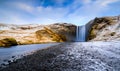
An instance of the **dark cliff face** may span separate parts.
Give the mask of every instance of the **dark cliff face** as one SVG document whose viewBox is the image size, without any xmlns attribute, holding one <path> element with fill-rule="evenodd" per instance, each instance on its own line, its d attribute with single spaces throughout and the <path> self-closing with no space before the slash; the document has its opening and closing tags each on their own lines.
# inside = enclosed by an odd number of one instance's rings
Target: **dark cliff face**
<svg viewBox="0 0 120 71">
<path fill-rule="evenodd" d="M 120 30 L 119 32 L 120 28 L 120 16 L 115 16 L 111 17 L 107 17 L 95 18 L 95 19 L 90 21 L 90 22 L 86 24 L 86 37 L 88 42 L 89 40 L 92 41 L 97 41 L 112 40 L 120 40 L 120 35 L 119 37 L 120 33 Z"/>
<path fill-rule="evenodd" d="M 86 26 L 86 32 L 85 30 L 86 33 L 86 37 L 85 35 L 86 39 L 87 42 L 89 34 L 91 28 L 93 25 L 94 20 L 89 21 L 85 26 Z"/>
</svg>

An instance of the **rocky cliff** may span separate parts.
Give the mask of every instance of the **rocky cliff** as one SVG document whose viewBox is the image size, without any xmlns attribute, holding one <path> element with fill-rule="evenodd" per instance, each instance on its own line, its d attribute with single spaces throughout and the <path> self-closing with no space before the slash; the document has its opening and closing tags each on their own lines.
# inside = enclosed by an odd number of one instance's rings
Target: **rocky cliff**
<svg viewBox="0 0 120 71">
<path fill-rule="evenodd" d="M 76 35 L 76 26 L 72 24 L 64 23 L 63 24 L 55 23 L 56 24 L 48 25 L 48 27 L 58 34 L 60 34 L 66 36 L 67 41 L 75 41 Z M 54 26 L 53 27 L 53 25 L 54 25 Z"/>
<path fill-rule="evenodd" d="M 21 45 L 22 44 L 32 44 L 41 43 L 56 42 L 72 41 L 74 41 L 75 37 L 75 30 L 76 26 L 72 24 L 64 23 L 54 23 L 56 24 L 46 25 L 36 25 L 38 24 L 34 25 L 18 25 L 20 26 L 16 25 L 9 25 L 1 24 L 0 27 L 0 46 L 6 45 L 8 44 L 3 44 L 2 41 L 7 38 L 10 39 L 8 38 L 13 38 L 16 42 L 17 40 L 17 44 Z M 9 45 L 10 46 L 13 44 Z M 11 41 L 10 43 L 12 43 Z"/>
<path fill-rule="evenodd" d="M 109 41 L 116 40 L 120 40 L 120 16 L 112 16 L 110 17 L 105 17 L 97 18 L 97 17 L 93 20 L 92 20 L 86 25 L 87 31 L 86 29 L 87 35 L 88 36 L 86 36 L 88 41 Z"/>
</svg>

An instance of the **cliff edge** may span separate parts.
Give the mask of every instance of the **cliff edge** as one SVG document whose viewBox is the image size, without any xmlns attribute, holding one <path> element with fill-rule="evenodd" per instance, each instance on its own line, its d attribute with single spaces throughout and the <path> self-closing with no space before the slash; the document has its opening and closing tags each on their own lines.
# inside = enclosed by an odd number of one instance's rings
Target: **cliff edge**
<svg viewBox="0 0 120 71">
<path fill-rule="evenodd" d="M 92 20 L 86 25 L 87 31 L 86 29 L 87 34 L 86 38 L 87 36 L 87 41 L 107 41 L 120 40 L 120 16 L 112 16 L 110 17 L 105 17 L 97 18 L 97 17 L 93 20 Z"/>
</svg>

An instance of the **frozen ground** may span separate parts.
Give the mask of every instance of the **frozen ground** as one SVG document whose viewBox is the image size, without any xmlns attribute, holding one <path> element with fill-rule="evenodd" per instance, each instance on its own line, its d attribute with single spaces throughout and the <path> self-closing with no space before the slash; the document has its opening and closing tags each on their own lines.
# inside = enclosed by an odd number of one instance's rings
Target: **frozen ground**
<svg viewBox="0 0 120 71">
<path fill-rule="evenodd" d="M 1 70 L 4 71 L 37 71 L 120 71 L 120 41 L 113 41 L 111 42 L 81 42 L 67 43 L 63 43 L 59 45 L 53 47 L 47 48 L 49 49 L 40 50 L 33 54 L 25 57 L 16 61 L 16 62 L 10 64 L 9 66 L 4 69 Z"/>
</svg>

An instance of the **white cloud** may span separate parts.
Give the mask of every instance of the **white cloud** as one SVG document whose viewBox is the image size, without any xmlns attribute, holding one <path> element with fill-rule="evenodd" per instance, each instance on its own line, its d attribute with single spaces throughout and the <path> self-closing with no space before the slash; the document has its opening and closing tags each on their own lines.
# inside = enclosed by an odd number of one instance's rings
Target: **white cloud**
<svg viewBox="0 0 120 71">
<path fill-rule="evenodd" d="M 73 3 L 74 5 L 74 9 L 76 7 L 78 7 L 73 13 L 69 14 L 68 16 L 72 21 L 72 19 L 75 20 L 71 22 L 75 23 L 79 23 L 77 24 L 81 23 L 85 24 L 86 23 L 90 20 L 101 15 L 103 13 L 109 9 L 110 9 L 110 8 L 109 4 L 119 1 L 117 0 L 97 0 L 93 2 L 92 0 L 83 0 L 85 1 L 82 0 L 82 2 L 83 2 L 81 7 L 79 7 L 78 6 L 82 3 L 79 1 L 78 3 L 78 0 L 77 0 Z"/>
<path fill-rule="evenodd" d="M 119 1 L 120 0 L 107 0 L 101 1 L 103 0 L 100 0 L 96 1 L 96 4 L 100 5 L 99 4 L 102 6 L 106 6 L 112 3 Z"/>
<path fill-rule="evenodd" d="M 44 7 L 40 6 L 36 8 L 38 12 L 40 12 L 44 9 L 42 8 Z"/>
<path fill-rule="evenodd" d="M 14 7 L 15 6 L 18 8 L 28 12 L 31 13 L 34 11 L 34 7 L 23 3 L 12 3 Z"/>
<path fill-rule="evenodd" d="M 17 22 L 20 23 L 24 23 L 22 24 L 27 23 L 27 24 L 29 23 L 33 23 L 46 24 L 58 22 L 68 22 L 76 24 L 79 24 L 80 26 L 80 23 L 84 24 L 88 22 L 91 19 L 95 18 L 96 16 L 100 16 L 100 14 L 104 12 L 105 11 L 106 11 L 110 8 L 109 4 L 119 1 L 117 0 L 95 0 L 94 2 L 91 0 L 74 0 L 74 2 L 70 5 L 66 7 L 60 7 L 58 8 L 50 6 L 46 7 L 40 6 L 34 7 L 34 6 L 23 3 L 12 3 L 12 6 L 14 6 L 21 10 L 29 13 L 33 15 L 35 17 L 28 17 L 31 18 L 29 21 L 23 18 L 23 16 L 17 15 L 15 15 L 12 13 L 9 15 L 10 13 L 6 15 L 8 16 L 11 16 L 11 20 L 10 18 L 10 20 L 15 23 L 17 24 Z M 63 0 L 55 0 L 56 3 L 61 4 L 65 1 Z M 71 10 L 75 10 L 73 11 L 71 13 Z M 12 15 L 14 16 L 13 17 L 12 17 L 11 15 Z M 44 3 L 43 1 L 42 3 Z"/>
<path fill-rule="evenodd" d="M 88 4 L 92 2 L 92 0 L 82 0 L 83 4 Z"/>
<path fill-rule="evenodd" d="M 1 11 L 4 13 L 0 13 L 4 15 L 3 16 L 0 20 L 0 22 L 8 24 L 22 24 L 26 23 L 27 24 L 28 23 L 29 25 L 30 21 L 29 23 L 20 17 L 18 13 L 17 15 L 16 12 L 12 12 L 10 11 L 6 13 L 6 11 Z"/>
</svg>

